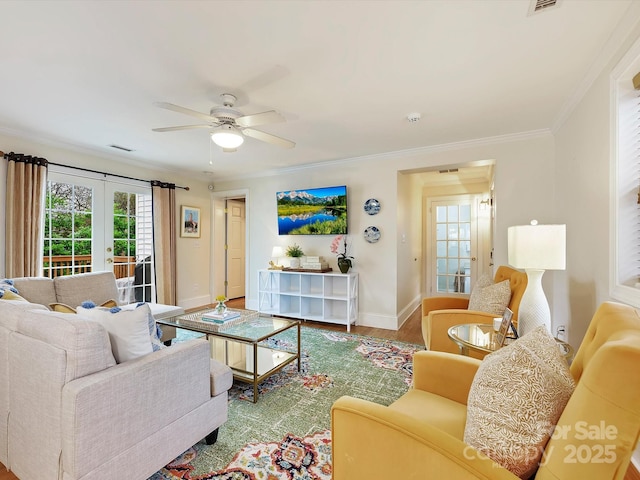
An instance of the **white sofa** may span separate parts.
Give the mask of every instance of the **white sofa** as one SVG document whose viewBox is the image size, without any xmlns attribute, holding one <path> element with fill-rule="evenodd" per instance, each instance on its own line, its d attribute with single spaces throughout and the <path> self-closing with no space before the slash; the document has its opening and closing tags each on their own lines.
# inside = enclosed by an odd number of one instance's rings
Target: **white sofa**
<svg viewBox="0 0 640 480">
<path fill-rule="evenodd" d="M 100 323 L 88 321 L 80 316 L 50 311 L 40 304 L 0 299 L 0 461 L 21 480 L 106 480 L 121 475 L 133 480 L 144 480 L 196 443 L 205 438 L 208 444 L 216 441 L 218 428 L 227 420 L 227 392 L 233 381 L 231 369 L 210 358 L 209 343 L 203 339 L 194 339 L 116 365 L 107 331 Z"/>
<path fill-rule="evenodd" d="M 53 279 L 42 277 L 29 277 L 13 278 L 14 284 L 21 296 L 30 302 L 47 306 L 54 303 L 60 303 L 75 308 L 84 301 L 90 300 L 98 305 L 112 299 L 122 306 L 124 302 L 120 302 L 116 279 L 113 273 L 104 271 L 57 277 Z M 182 307 L 152 303 L 148 303 L 155 318 L 161 319 L 186 313 Z M 175 327 L 162 326 L 162 341 L 169 344 L 175 336 Z"/>
</svg>

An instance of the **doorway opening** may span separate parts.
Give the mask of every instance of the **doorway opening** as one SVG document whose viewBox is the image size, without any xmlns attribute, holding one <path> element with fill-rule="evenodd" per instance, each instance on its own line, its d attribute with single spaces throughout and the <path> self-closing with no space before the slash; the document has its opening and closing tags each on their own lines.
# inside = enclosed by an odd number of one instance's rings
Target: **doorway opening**
<svg viewBox="0 0 640 480">
<path fill-rule="evenodd" d="M 448 166 L 418 173 L 422 189 L 423 287 L 423 296 L 468 296 L 476 280 L 481 273 L 487 272 L 492 273 L 493 234 L 495 218 L 494 211 L 494 161 L 483 161 L 461 166 Z"/>
<path fill-rule="evenodd" d="M 249 248 L 248 221 L 248 193 L 245 189 L 240 191 L 216 192 L 212 193 L 212 263 L 210 284 L 213 292 L 223 292 L 229 300 L 244 299 L 248 291 L 247 254 Z"/>
</svg>

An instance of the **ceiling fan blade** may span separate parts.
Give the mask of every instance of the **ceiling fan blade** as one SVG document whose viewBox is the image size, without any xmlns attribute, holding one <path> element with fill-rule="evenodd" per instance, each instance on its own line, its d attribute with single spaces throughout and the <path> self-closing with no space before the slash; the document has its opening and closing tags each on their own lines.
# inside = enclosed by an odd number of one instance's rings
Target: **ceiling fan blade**
<svg viewBox="0 0 640 480">
<path fill-rule="evenodd" d="M 274 110 L 250 115 L 241 116 L 235 120 L 236 124 L 242 127 L 252 127 L 257 125 L 261 125 L 275 123 L 284 122 L 285 118 L 279 113 Z"/>
<path fill-rule="evenodd" d="M 199 118 L 208 121 L 216 121 L 218 120 L 210 115 L 206 114 L 180 106 L 165 102 L 155 102 L 154 105 L 158 107 L 170 110 Z"/>
<path fill-rule="evenodd" d="M 291 148 L 295 147 L 295 143 L 289 140 L 261 131 L 248 128 L 242 129 L 242 133 L 250 137 L 276 145 L 286 148 Z"/>
<path fill-rule="evenodd" d="M 207 128 L 209 129 L 213 126 L 209 124 L 201 124 L 199 125 L 189 125 L 170 127 L 155 128 L 151 130 L 157 132 L 164 132 L 182 130 L 190 129 Z"/>
</svg>

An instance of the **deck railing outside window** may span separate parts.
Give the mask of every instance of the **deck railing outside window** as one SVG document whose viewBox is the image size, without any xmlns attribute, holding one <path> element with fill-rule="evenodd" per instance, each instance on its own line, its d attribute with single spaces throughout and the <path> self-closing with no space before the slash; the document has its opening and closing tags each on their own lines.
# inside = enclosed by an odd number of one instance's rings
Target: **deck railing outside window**
<svg viewBox="0 0 640 480">
<path fill-rule="evenodd" d="M 57 256 L 46 257 L 46 259 L 51 261 L 44 261 L 44 276 L 50 278 L 81 273 L 91 272 L 93 268 L 91 255 L 61 255 Z M 136 263 L 136 256 L 113 256 L 113 269 L 116 279 L 130 277 L 134 275 Z"/>
</svg>

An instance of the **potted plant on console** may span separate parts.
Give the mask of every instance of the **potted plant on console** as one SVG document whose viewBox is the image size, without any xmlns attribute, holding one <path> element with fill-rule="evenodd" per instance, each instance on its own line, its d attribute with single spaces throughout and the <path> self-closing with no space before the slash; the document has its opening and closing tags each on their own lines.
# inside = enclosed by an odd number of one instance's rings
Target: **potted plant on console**
<svg viewBox="0 0 640 480">
<path fill-rule="evenodd" d="M 290 268 L 300 268 L 300 257 L 304 256 L 304 253 L 301 248 L 296 244 L 287 247 L 286 252 L 286 256 L 290 258 Z"/>
</svg>

